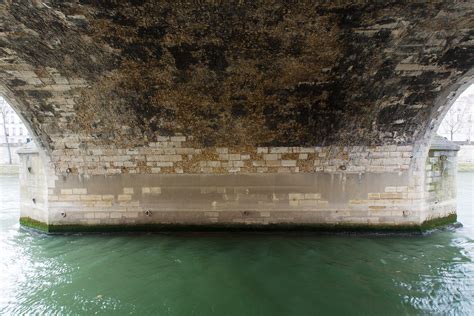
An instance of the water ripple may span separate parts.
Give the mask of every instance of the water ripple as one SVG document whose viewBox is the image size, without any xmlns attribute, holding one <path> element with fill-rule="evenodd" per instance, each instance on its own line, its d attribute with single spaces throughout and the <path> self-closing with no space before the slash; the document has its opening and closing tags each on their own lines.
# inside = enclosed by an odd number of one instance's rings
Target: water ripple
<svg viewBox="0 0 474 316">
<path fill-rule="evenodd" d="M 470 315 L 474 310 L 474 216 L 472 204 L 461 199 L 472 199 L 474 173 L 460 178 L 460 217 L 464 224 L 463 228 L 443 231 L 424 236 L 381 236 L 275 235 L 189 234 L 167 235 L 146 234 L 142 235 L 90 235 L 46 236 L 18 228 L 18 184 L 15 178 L 0 178 L 0 288 L 0 314 L 13 315 L 31 314 L 52 315 L 101 314 L 220 315 L 293 315 L 338 314 L 390 315 L 411 314 Z"/>
</svg>

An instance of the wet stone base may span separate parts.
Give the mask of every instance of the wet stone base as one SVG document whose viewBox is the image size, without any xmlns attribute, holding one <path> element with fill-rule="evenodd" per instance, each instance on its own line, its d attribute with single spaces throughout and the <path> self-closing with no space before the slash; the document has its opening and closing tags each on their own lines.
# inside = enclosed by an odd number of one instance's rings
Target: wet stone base
<svg viewBox="0 0 474 316">
<path fill-rule="evenodd" d="M 264 225 L 258 224 L 209 224 L 203 225 L 181 224 L 126 224 L 104 225 L 85 225 L 77 224 L 51 225 L 26 217 L 20 218 L 20 224 L 24 227 L 50 234 L 83 233 L 119 233 L 142 232 L 156 232 L 160 233 L 173 232 L 304 232 L 339 233 L 423 233 L 437 228 L 456 223 L 457 219 L 456 214 L 451 214 L 445 217 L 428 220 L 419 225 L 389 225 L 375 224 L 377 225 L 343 223 L 339 224 L 298 224 L 290 223 L 268 224 Z"/>
</svg>

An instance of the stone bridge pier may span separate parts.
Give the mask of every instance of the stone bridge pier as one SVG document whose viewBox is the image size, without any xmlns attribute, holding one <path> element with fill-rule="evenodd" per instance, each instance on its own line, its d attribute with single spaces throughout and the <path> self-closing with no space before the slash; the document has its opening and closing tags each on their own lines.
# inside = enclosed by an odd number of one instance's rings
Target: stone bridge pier
<svg viewBox="0 0 474 316">
<path fill-rule="evenodd" d="M 329 3 L 321 1 L 298 2 L 210 1 L 184 3 L 143 0 L 106 1 L 0 0 L 0 91 L 26 123 L 34 140 L 19 152 L 21 163 L 21 224 L 50 232 L 125 230 L 284 230 L 288 229 L 359 230 L 419 230 L 456 220 L 455 179 L 457 147 L 435 136 L 436 129 L 456 97 L 474 81 L 474 5 L 470 2 L 389 3 Z"/>
</svg>

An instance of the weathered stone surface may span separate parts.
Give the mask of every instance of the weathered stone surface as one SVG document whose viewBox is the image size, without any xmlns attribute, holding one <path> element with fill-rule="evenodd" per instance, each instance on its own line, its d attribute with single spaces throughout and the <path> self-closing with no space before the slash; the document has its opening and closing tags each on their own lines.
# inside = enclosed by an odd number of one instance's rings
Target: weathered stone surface
<svg viewBox="0 0 474 316">
<path fill-rule="evenodd" d="M 37 154 L 23 154 L 23 174 L 27 216 L 50 225 L 162 224 L 167 223 L 242 225 L 305 223 L 384 225 L 419 225 L 426 220 L 450 215 L 455 209 L 454 193 L 434 194 L 438 187 L 449 188 L 454 180 L 428 168 L 440 163 L 428 152 L 433 131 L 459 90 L 474 79 L 474 3 L 448 1 L 405 3 L 394 1 L 372 3 L 341 1 L 211 1 L 189 2 L 138 0 L 73 0 L 0 0 L 0 90 L 24 119 L 41 148 Z M 30 175 L 24 170 L 30 164 L 44 167 L 40 173 Z M 450 171 L 456 155 L 447 150 L 449 164 L 444 164 Z M 210 176 L 216 183 L 203 185 Z M 285 178 L 286 184 L 275 181 Z"/>
<path fill-rule="evenodd" d="M 161 136 L 180 135 L 193 136 L 196 147 L 226 146 L 306 146 L 311 145 L 413 143 L 427 128 L 434 101 L 438 94 L 474 66 L 472 3 L 447 1 L 407 4 L 394 1 L 375 4 L 336 3 L 317 1 L 286 2 L 276 1 L 207 1 L 194 3 L 143 1 L 23 1 L 3 1 L 1 8 L 1 80 L 19 102 L 22 113 L 48 149 L 64 148 L 57 140 L 73 134 L 77 144 L 86 147 L 90 144 L 113 144 L 119 147 L 145 145 Z"/>
</svg>

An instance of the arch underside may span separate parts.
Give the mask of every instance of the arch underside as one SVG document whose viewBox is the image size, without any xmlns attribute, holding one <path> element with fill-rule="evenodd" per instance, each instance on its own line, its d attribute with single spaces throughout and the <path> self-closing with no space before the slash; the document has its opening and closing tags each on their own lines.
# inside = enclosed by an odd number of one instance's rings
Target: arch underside
<svg viewBox="0 0 474 316">
<path fill-rule="evenodd" d="M 145 209 L 197 211 L 186 204 L 177 203 L 180 194 L 188 195 L 200 211 L 210 213 L 195 221 L 219 222 L 224 210 L 236 212 L 263 207 L 257 217 L 239 214 L 222 221 L 268 223 L 269 210 L 312 212 L 320 209 L 330 214 L 322 220 L 311 220 L 300 214 L 300 223 L 324 221 L 331 217 L 333 222 L 380 223 L 380 217 L 390 223 L 419 223 L 430 217 L 423 193 L 427 189 L 424 172 L 428 138 L 445 111 L 448 96 L 472 78 L 474 66 L 473 3 L 438 3 L 330 4 L 316 1 L 299 3 L 207 2 L 197 4 L 157 3 L 153 1 L 6 1 L 0 4 L 2 32 L 0 36 L 0 81 L 16 109 L 37 136 L 40 147 L 48 153 L 50 173 L 58 178 L 52 184 L 48 205 L 54 205 L 54 199 L 77 199 L 85 202 L 71 208 L 99 224 L 103 215 L 112 223 L 111 211 L 100 211 L 109 207 L 135 208 L 138 219 Z M 112 193 L 97 188 L 113 177 L 120 183 Z M 416 207 L 402 207 L 393 200 L 418 200 Z M 297 221 L 292 214 L 281 213 L 276 222 Z M 205 186 L 199 193 L 182 188 L 187 181 L 193 187 Z M 83 199 L 82 194 L 100 196 L 100 203 Z M 185 178 L 180 189 L 164 191 Z M 368 216 L 376 210 L 384 211 L 384 216 Z M 357 209 L 364 213 L 333 214 Z M 393 205 L 383 205 L 380 200 L 393 201 Z M 266 187 L 252 193 L 250 187 Z M 329 182 L 332 191 L 323 191 Z M 52 216 L 58 222 L 66 220 Z"/>
</svg>

